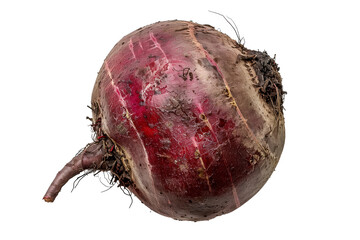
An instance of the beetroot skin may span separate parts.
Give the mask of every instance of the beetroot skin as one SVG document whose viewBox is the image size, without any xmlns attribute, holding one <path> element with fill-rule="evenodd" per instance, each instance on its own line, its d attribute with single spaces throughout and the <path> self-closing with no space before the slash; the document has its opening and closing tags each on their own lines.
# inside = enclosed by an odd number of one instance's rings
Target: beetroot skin
<svg viewBox="0 0 360 240">
<path fill-rule="evenodd" d="M 45 202 L 53 202 L 62 186 L 72 177 L 87 169 L 95 171 L 110 171 L 113 177 L 112 181 L 126 187 L 151 209 L 161 214 L 175 219 L 196 221 L 209 219 L 235 210 L 257 193 L 266 182 L 276 167 L 283 149 L 285 137 L 283 110 L 283 91 L 278 67 L 273 59 L 264 52 L 252 51 L 210 26 L 183 21 L 168 21 L 157 23 L 141 28 L 126 36 L 117 43 L 106 58 L 95 83 L 91 102 L 93 130 L 97 133 L 95 140 L 69 162 L 57 175 L 44 197 Z"/>
</svg>

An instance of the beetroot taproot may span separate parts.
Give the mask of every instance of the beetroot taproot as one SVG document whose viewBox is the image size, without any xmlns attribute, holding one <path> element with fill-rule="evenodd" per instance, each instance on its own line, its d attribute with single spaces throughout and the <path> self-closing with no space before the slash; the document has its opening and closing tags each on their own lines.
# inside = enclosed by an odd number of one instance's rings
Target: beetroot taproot
<svg viewBox="0 0 360 240">
<path fill-rule="evenodd" d="M 205 220 L 230 212 L 239 207 L 256 194 L 266 182 L 276 167 L 283 149 L 285 137 L 283 110 L 283 94 L 282 82 L 276 62 L 264 52 L 248 50 L 244 46 L 208 25 L 202 25 L 185 21 L 167 21 L 156 23 L 137 30 L 121 39 L 114 47 L 106 58 L 99 72 L 94 88 L 91 101 L 92 117 L 92 126 L 97 138 L 86 147 L 59 172 L 44 197 L 45 201 L 52 202 L 64 184 L 71 178 L 86 169 L 110 171 L 114 181 L 130 190 L 147 206 L 160 214 L 181 220 Z"/>
</svg>

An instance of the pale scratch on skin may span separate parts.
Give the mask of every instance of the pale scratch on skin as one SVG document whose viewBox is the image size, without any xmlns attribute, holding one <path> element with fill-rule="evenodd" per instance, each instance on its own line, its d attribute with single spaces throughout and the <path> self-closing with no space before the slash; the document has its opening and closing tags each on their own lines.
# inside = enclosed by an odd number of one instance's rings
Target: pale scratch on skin
<svg viewBox="0 0 360 240">
<path fill-rule="evenodd" d="M 220 144 L 218 140 L 214 130 L 211 124 L 205 114 L 200 103 L 196 103 L 197 108 L 198 108 L 201 115 L 201 117 L 203 121 L 210 130 L 212 134 L 212 135 L 215 139 L 219 146 L 219 144 Z"/>
<path fill-rule="evenodd" d="M 207 183 L 209 191 L 210 192 L 212 192 L 212 190 L 210 182 L 208 173 L 202 158 L 201 155 L 200 151 L 198 147 L 198 145 L 194 137 L 191 138 L 191 139 L 194 146 L 196 150 L 199 155 L 198 157 L 202 166 L 204 170 L 205 176 Z"/>
<path fill-rule="evenodd" d="M 203 52 L 205 56 L 211 64 L 215 67 L 217 71 L 220 75 L 224 82 L 225 86 L 226 87 L 228 91 L 230 96 L 232 97 L 231 94 L 230 89 L 227 82 L 215 61 L 212 59 L 207 51 L 197 39 L 194 32 L 195 31 L 194 26 L 194 24 L 188 24 L 188 25 L 190 37 L 192 38 L 193 42 L 198 49 L 202 52 Z M 228 167 L 227 161 L 224 158 L 224 164 L 225 162 L 227 172 L 229 176 L 232 186 L 232 191 L 235 205 L 238 207 L 241 206 L 237 191 L 232 178 L 232 175 Z M 234 99 L 235 106 L 238 114 L 240 117 L 246 128 L 253 140 L 263 148 L 261 144 L 257 141 L 257 139 L 252 131 L 249 127 L 246 120 L 242 114 Z M 200 105 L 200 109 L 202 109 L 201 107 Z"/>
<path fill-rule="evenodd" d="M 160 71 L 161 67 L 159 61 L 154 61 L 155 65 L 157 68 L 157 70 L 152 71 L 151 69 L 149 70 L 151 75 L 150 76 L 150 81 L 151 82 L 147 83 L 144 81 L 142 85 L 142 90 L 140 92 L 140 97 L 144 100 L 146 99 L 146 95 L 148 90 L 152 88 L 150 87 L 155 87 L 155 77 L 157 72 Z"/>
<path fill-rule="evenodd" d="M 238 195 L 237 191 L 233 183 L 232 185 L 232 190 L 235 204 L 237 208 L 241 206 L 241 205 Z"/>
<path fill-rule="evenodd" d="M 250 128 L 247 123 L 247 121 L 240 110 L 236 102 L 231 93 L 229 85 L 222 72 L 217 64 L 214 59 L 213 60 L 208 52 L 197 39 L 194 32 L 194 26 L 193 24 L 189 24 L 189 30 L 190 35 L 193 40 L 194 44 L 203 52 L 205 56 L 212 66 L 216 68 L 217 71 L 223 80 L 226 88 L 229 94 L 229 98 L 233 99 L 233 103 L 239 116 L 241 120 L 245 126 L 253 141 L 257 143 L 263 150 L 265 150 L 263 146 L 259 141 L 252 130 Z"/>
<path fill-rule="evenodd" d="M 139 45 L 142 50 L 143 50 L 143 47 L 140 41 L 139 40 Z"/>
<path fill-rule="evenodd" d="M 107 61 L 104 61 L 105 65 L 105 70 L 106 68 L 107 73 L 111 80 L 111 84 L 116 94 L 118 95 L 119 99 L 120 102 L 122 106 L 123 106 L 127 113 L 128 115 L 128 111 L 125 105 L 126 105 L 126 104 L 123 97 L 122 96 L 118 87 L 115 85 L 113 77 L 110 69 L 109 68 Z"/>
<path fill-rule="evenodd" d="M 152 32 L 149 33 L 150 38 L 154 44 L 156 48 L 158 48 L 164 56 L 164 59 L 165 57 L 167 64 L 169 61 L 164 51 L 161 47 L 156 38 Z"/>
<path fill-rule="evenodd" d="M 201 117 L 203 121 L 209 128 L 218 146 L 216 147 L 218 148 L 222 145 L 218 140 L 218 139 L 214 130 L 213 129 L 213 128 L 210 122 L 204 112 L 202 107 L 200 103 L 196 103 L 197 109 L 198 107 L 200 114 L 203 116 Z M 211 166 L 214 161 L 213 161 L 208 165 L 207 170 Z"/>
<path fill-rule="evenodd" d="M 152 90 L 151 89 L 156 87 L 156 80 L 161 78 L 156 75 L 158 75 L 162 73 L 162 71 L 166 71 L 170 68 L 168 67 L 166 69 L 164 68 L 167 64 L 169 66 L 171 64 L 166 62 L 166 63 L 162 65 L 159 60 L 154 61 L 155 65 L 155 69 L 149 69 L 150 75 L 149 79 L 151 80 L 148 83 L 144 81 L 143 80 L 142 86 L 142 90 L 140 91 L 140 95 L 141 99 L 145 100 L 146 99 L 148 90 Z"/>
<path fill-rule="evenodd" d="M 127 118 L 131 126 L 134 130 L 135 131 L 138 138 L 139 139 L 143 149 L 145 156 L 145 160 L 146 160 L 149 171 L 149 175 L 151 180 L 152 180 L 152 184 L 155 192 L 155 190 L 156 190 L 154 181 L 151 170 L 152 168 L 152 166 L 150 164 L 147 151 L 145 147 L 145 145 L 140 135 L 138 130 L 135 125 L 127 108 L 126 103 L 119 89 L 119 88 L 115 83 L 110 69 L 107 61 L 104 61 L 105 65 L 105 68 L 109 77 L 111 80 L 111 84 L 113 88 L 119 99 L 119 101 L 125 110 L 126 114 L 126 118 Z M 157 195 L 154 195 L 158 205 L 159 205 L 159 202 L 156 196 Z"/>
<path fill-rule="evenodd" d="M 120 90 L 119 90 L 118 86 L 116 86 L 107 62 L 106 60 L 105 62 L 105 66 L 107 73 L 111 80 L 111 83 L 114 90 L 118 96 L 119 97 L 119 101 L 125 110 L 126 114 L 126 116 L 130 124 L 135 131 L 140 141 L 142 146 L 145 153 L 146 159 L 148 162 L 148 157 L 146 149 L 141 137 L 133 121 L 132 120 L 131 115 L 130 115 L 126 105 L 126 103 L 124 99 L 121 94 Z"/>
<path fill-rule="evenodd" d="M 237 208 L 241 206 L 237 191 L 235 186 L 233 182 L 232 176 L 227 166 L 227 161 L 224 160 L 226 165 L 226 169 L 229 176 L 232 187 L 232 191 L 235 204 Z M 200 104 L 196 104 L 200 112 L 203 116 L 204 119 L 202 120 L 204 121 L 211 131 L 219 147 L 220 145 L 220 144 L 213 130 L 212 126 L 208 120 Z M 206 176 L 210 190 L 211 193 L 211 191 L 208 174 L 207 173 L 206 171 L 210 166 L 213 162 L 211 162 L 208 167 L 208 168 L 205 169 Z M 195 147 L 199 153 L 200 154 L 200 152 L 198 149 L 198 145 L 194 137 L 192 137 L 192 140 Z M 205 168 L 205 165 L 200 155 L 200 157 L 200 159 L 203 167 Z"/>
<path fill-rule="evenodd" d="M 145 89 L 144 86 L 140 93 L 141 98 L 144 100 L 146 99 L 146 93 L 149 88 L 154 86 L 154 83 L 151 82 L 149 83 L 145 86 Z"/>
<path fill-rule="evenodd" d="M 132 53 L 132 54 L 135 59 L 136 60 L 137 60 L 136 56 L 134 52 L 134 45 L 131 38 L 130 39 L 129 44 L 129 48 Z"/>
</svg>

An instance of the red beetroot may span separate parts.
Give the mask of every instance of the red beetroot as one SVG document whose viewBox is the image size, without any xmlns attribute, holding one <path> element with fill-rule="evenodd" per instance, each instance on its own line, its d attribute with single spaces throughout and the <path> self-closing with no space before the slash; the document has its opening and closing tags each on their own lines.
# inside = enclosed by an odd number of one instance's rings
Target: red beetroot
<svg viewBox="0 0 360 240">
<path fill-rule="evenodd" d="M 209 26 L 183 21 L 168 21 L 153 24 L 139 29 L 128 35 L 116 44 L 105 60 L 97 78 L 92 95 L 93 127 L 97 139 L 88 146 L 59 172 L 43 199 L 49 202 L 53 201 L 63 185 L 72 177 L 85 169 L 110 171 L 115 181 L 128 188 L 144 203 L 153 210 L 163 215 L 182 220 L 205 220 L 234 210 L 246 202 L 260 190 L 276 167 L 282 151 L 285 137 L 284 120 L 282 112 L 283 94 L 281 79 L 275 61 L 264 52 L 252 51 Z"/>
</svg>

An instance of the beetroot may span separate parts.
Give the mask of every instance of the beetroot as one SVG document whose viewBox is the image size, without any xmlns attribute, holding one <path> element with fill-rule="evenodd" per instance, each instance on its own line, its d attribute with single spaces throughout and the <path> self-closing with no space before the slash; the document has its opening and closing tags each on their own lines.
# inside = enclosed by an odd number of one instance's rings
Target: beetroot
<svg viewBox="0 0 360 240">
<path fill-rule="evenodd" d="M 181 220 L 206 220 L 232 211 L 242 205 L 258 192 L 268 179 L 278 163 L 284 145 L 285 135 L 283 111 L 283 91 L 279 69 L 273 58 L 269 57 L 266 52 L 252 51 L 210 26 L 183 21 L 167 21 L 153 24 L 137 30 L 125 37 L 117 43 L 106 58 L 97 78 L 91 99 L 92 119 L 92 127 L 96 134 L 95 141 L 91 143 L 59 172 L 44 197 L 45 201 L 52 202 L 64 184 L 72 177 L 86 169 L 111 172 L 114 182 L 129 189 L 147 206 L 160 214 Z"/>
</svg>

